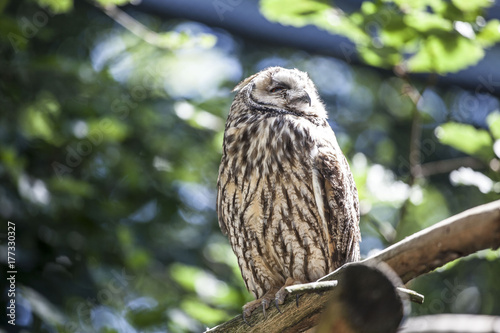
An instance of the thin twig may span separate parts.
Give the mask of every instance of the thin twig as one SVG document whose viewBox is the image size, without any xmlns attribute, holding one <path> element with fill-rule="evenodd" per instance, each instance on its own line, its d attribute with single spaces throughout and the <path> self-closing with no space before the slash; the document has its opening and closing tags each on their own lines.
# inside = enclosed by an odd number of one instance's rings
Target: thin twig
<svg viewBox="0 0 500 333">
<path fill-rule="evenodd" d="M 294 295 L 308 293 L 328 291 L 334 288 L 338 285 L 338 280 L 332 280 L 334 281 L 329 281 L 315 282 L 303 284 L 298 284 L 287 287 L 285 289 L 290 295 Z"/>
<path fill-rule="evenodd" d="M 473 169 L 483 169 L 487 167 L 484 163 L 477 159 L 472 157 L 464 157 L 460 158 L 457 158 L 438 161 L 425 163 L 421 165 L 420 172 L 417 176 L 424 177 L 432 176 L 433 175 L 447 173 L 457 169 L 460 167 L 469 167 Z"/>
<path fill-rule="evenodd" d="M 288 293 L 293 296 L 294 295 L 311 293 L 315 293 L 327 291 L 334 289 L 338 284 L 338 280 L 333 280 L 331 281 L 324 281 L 293 285 L 285 288 Z M 407 295 L 411 301 L 419 304 L 423 304 L 424 300 L 424 296 L 412 290 L 400 287 L 397 287 L 398 291 L 402 293 Z"/>
<path fill-rule="evenodd" d="M 421 177 L 422 173 L 421 143 L 422 131 L 422 122 L 420 112 L 418 108 L 418 103 L 422 100 L 424 91 L 435 84 L 437 79 L 437 75 L 431 74 L 428 79 L 425 86 L 421 92 L 412 84 L 408 73 L 405 71 L 400 74 L 406 83 L 402 91 L 409 97 L 413 104 L 411 130 L 410 136 L 409 157 L 410 172 L 408 181 L 408 185 L 411 187 L 415 184 L 415 180 Z M 408 206 L 410 202 L 410 198 L 408 197 L 400 208 L 398 224 L 395 227 L 398 235 L 401 228 L 401 222 L 406 220 L 404 218 L 408 209 Z"/>
<path fill-rule="evenodd" d="M 151 30 L 115 5 L 111 4 L 110 5 L 102 6 L 98 4 L 94 4 L 103 10 L 103 12 L 115 21 L 134 34 L 148 43 L 162 48 L 168 48 L 160 41 L 162 40 L 161 36 L 157 33 Z"/>
<path fill-rule="evenodd" d="M 424 295 L 418 293 L 412 290 L 400 287 L 397 287 L 398 291 L 407 295 L 412 302 L 419 304 L 423 304 L 424 302 Z"/>
<path fill-rule="evenodd" d="M 416 94 L 418 94 L 418 98 L 415 98 L 413 112 L 412 123 L 411 127 L 410 148 L 409 160 L 410 166 L 410 179 L 408 185 L 413 186 L 415 180 L 420 172 L 421 166 L 421 142 L 422 129 L 421 118 L 420 113 L 417 106 L 421 98 L 421 94 L 414 88 Z"/>
</svg>

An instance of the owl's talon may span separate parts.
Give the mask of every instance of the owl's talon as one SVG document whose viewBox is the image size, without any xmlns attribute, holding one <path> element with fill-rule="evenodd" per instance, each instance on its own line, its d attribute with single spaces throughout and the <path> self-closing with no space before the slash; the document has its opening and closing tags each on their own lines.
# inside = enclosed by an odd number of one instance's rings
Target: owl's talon
<svg viewBox="0 0 500 333">
<path fill-rule="evenodd" d="M 245 311 L 243 311 L 242 316 L 243 321 L 249 326 L 252 327 L 254 326 L 250 324 L 247 320 L 247 314 L 246 316 Z"/>
<path fill-rule="evenodd" d="M 281 309 L 280 311 L 278 299 L 277 300 L 276 298 L 274 303 L 277 310 L 280 314 L 282 314 Z"/>
<path fill-rule="evenodd" d="M 296 303 L 296 306 L 298 309 L 299 305 L 299 299 L 300 295 L 297 294 L 296 297 L 296 301 L 295 299 Z"/>
<path fill-rule="evenodd" d="M 268 319 L 267 318 L 266 308 L 268 307 L 268 305 L 265 301 L 264 299 L 262 302 L 262 307 L 264 319 Z"/>
</svg>

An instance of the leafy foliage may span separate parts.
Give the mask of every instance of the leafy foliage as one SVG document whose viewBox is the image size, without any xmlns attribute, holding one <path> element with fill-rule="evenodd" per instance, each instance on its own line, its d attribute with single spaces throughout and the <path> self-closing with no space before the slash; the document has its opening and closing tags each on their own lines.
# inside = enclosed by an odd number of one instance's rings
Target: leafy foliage
<svg viewBox="0 0 500 333">
<path fill-rule="evenodd" d="M 455 123 L 449 123 L 441 125 L 437 130 L 437 135 L 440 141 L 468 154 L 481 157 L 488 162 L 493 157 L 492 144 L 492 140 L 489 134 L 486 130 L 476 129 L 471 125 Z M 460 140 L 456 139 L 460 136 Z"/>
<path fill-rule="evenodd" d="M 391 1 L 363 2 L 359 10 L 349 13 L 331 7 L 321 0 L 301 0 L 297 1 L 281 0 L 260 0 L 261 8 L 264 15 L 270 20 L 298 27 L 313 24 L 324 30 L 347 37 L 355 44 L 361 58 L 369 65 L 386 68 L 398 67 L 410 72 L 432 72 L 441 74 L 458 71 L 475 64 L 484 57 L 484 48 L 492 45 L 500 40 L 499 22 L 495 19 L 487 21 L 483 18 L 484 11 L 494 3 L 488 0 L 468 1 L 448 1 L 440 0 L 418 1 Z"/>
</svg>

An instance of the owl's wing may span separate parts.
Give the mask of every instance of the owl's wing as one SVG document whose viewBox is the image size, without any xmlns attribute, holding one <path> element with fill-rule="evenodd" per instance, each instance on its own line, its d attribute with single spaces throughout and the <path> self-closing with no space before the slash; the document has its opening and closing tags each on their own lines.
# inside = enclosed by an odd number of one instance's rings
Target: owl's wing
<svg viewBox="0 0 500 333">
<path fill-rule="evenodd" d="M 346 262 L 359 260 L 359 242 L 361 238 L 359 228 L 359 206 L 357 190 L 347 160 L 340 149 L 332 132 L 333 140 L 326 146 L 318 148 L 318 154 L 315 163 L 317 172 L 316 173 L 317 181 L 318 185 L 315 189 L 315 196 L 321 196 L 321 200 L 317 200 L 323 204 L 323 214 L 327 224 L 329 235 L 333 241 L 335 249 L 332 254 L 334 265 L 338 267 Z"/>
<path fill-rule="evenodd" d="M 228 231 L 227 226 L 224 220 L 225 217 L 224 212 L 224 207 L 228 205 L 228 204 L 229 203 L 225 202 L 225 197 L 222 192 L 227 182 L 227 176 L 221 171 L 220 170 L 217 185 L 216 211 L 218 216 L 218 222 L 221 230 L 224 235 L 228 235 Z"/>
</svg>

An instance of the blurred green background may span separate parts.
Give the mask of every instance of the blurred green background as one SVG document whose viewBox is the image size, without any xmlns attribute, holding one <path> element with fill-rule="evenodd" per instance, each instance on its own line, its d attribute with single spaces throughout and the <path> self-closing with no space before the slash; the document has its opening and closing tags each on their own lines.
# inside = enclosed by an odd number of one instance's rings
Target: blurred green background
<svg viewBox="0 0 500 333">
<path fill-rule="evenodd" d="M 487 13 L 499 7 L 491 1 L 395 1 L 362 2 L 341 12 L 331 2 L 276 0 L 248 1 L 209 1 L 210 14 L 221 22 L 238 13 L 238 6 L 251 5 L 277 28 L 278 42 L 273 42 L 256 32 L 255 36 L 155 12 L 155 0 L 139 5 L 117 0 L 91 2 L 66 0 L 0 1 L 0 264 L 3 307 L 7 301 L 7 220 L 16 224 L 16 327 L 9 326 L 5 314 L 0 319 L 3 332 L 199 332 L 238 315 L 243 304 L 252 299 L 245 288 L 228 241 L 219 231 L 215 209 L 216 183 L 225 120 L 234 94 L 230 90 L 243 78 L 273 64 L 309 72 L 328 108 L 331 125 L 352 167 L 361 200 L 362 253 L 364 257 L 462 210 L 500 198 L 500 78 L 498 49 L 488 49 L 500 40 L 499 21 Z M 500 251 L 485 250 L 413 280 L 409 286 L 426 296 L 424 305 L 413 305 L 412 315 L 443 313 L 500 314 Z M 302 47 L 280 38 L 281 23 L 292 29 L 318 27 L 318 40 L 324 49 Z M 338 44 L 344 55 L 327 51 L 329 33 L 344 36 Z M 483 75 L 466 68 L 482 60 L 486 52 L 497 54 L 479 63 Z"/>
</svg>

